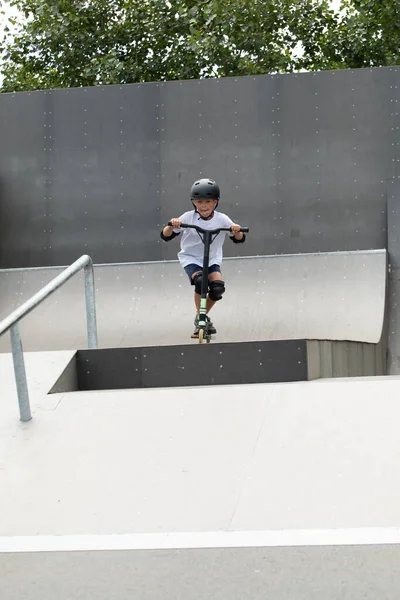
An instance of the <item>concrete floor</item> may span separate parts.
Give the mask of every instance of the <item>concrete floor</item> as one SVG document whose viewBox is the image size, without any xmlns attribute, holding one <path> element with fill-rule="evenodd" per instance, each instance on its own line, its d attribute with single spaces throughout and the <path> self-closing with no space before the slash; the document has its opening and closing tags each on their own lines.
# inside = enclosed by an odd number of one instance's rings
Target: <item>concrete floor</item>
<svg viewBox="0 0 400 600">
<path fill-rule="evenodd" d="M 48 390 L 72 356 L 72 352 L 26 353 L 26 359 L 33 414 L 32 422 L 19 422 L 10 355 L 0 354 L 0 595 L 3 600 L 49 600 L 128 598 L 133 596 L 147 600 L 217 598 L 255 599 L 269 597 L 285 600 L 397 599 L 400 582 L 399 557 L 400 490 L 398 428 L 400 413 L 400 378 L 371 378 L 283 384 L 135 390 L 46 395 Z"/>
<path fill-rule="evenodd" d="M 0 555 L 0 587 L 2 600 L 103 600 L 126 600 L 133 598 L 143 600 L 261 600 L 268 598 L 278 600 L 397 600 L 400 586 L 400 546 L 342 546 L 263 548 L 226 548 L 194 550 L 63 552 Z"/>
<path fill-rule="evenodd" d="M 32 395 L 33 421 L 23 424 L 19 423 L 9 355 L 0 355 L 1 424 L 0 488 L 8 492 L 0 495 L 0 535 L 47 535 L 131 533 L 368 527 L 391 527 L 400 524 L 400 493 L 398 427 L 400 412 L 400 378 L 329 380 L 291 384 L 256 385 L 133 390 L 46 395 L 52 381 L 70 358 L 70 353 L 27 353 L 27 367 Z"/>
</svg>

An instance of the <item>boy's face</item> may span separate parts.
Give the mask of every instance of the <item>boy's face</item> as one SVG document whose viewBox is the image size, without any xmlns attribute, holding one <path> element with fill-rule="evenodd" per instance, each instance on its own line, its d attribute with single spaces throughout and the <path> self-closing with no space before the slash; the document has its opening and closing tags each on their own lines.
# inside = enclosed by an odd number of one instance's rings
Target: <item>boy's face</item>
<svg viewBox="0 0 400 600">
<path fill-rule="evenodd" d="M 197 210 L 200 214 L 202 217 L 206 218 L 211 215 L 212 211 L 214 210 L 217 203 L 217 201 L 213 199 L 206 198 L 204 199 L 197 199 L 193 200 L 194 204 L 195 205 Z"/>
</svg>

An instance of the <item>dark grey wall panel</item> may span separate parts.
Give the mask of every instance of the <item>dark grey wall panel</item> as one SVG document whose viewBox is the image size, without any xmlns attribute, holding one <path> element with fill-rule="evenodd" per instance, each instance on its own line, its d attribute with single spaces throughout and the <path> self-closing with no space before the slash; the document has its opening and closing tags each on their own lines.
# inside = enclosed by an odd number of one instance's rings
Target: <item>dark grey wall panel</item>
<svg viewBox="0 0 400 600">
<path fill-rule="evenodd" d="M 283 231 L 277 251 L 286 252 L 291 238 L 290 250 L 299 252 L 344 249 L 363 249 L 385 246 L 386 211 L 385 206 L 386 179 L 392 175 L 393 169 L 388 141 L 391 136 L 390 99 L 393 95 L 389 82 L 391 73 L 378 70 L 311 73 L 304 76 L 280 77 L 281 116 L 278 135 L 279 159 L 278 206 Z"/>
<path fill-rule="evenodd" d="M 190 209 L 189 190 L 193 180 L 200 177 L 213 177 L 219 182 L 221 189 L 220 210 L 242 225 L 251 225 L 253 242 L 239 249 L 227 242 L 224 253 L 230 257 L 241 251 L 245 254 L 262 254 L 264 241 L 263 223 L 271 232 L 275 225 L 274 221 L 276 210 L 274 199 L 275 158 L 273 132 L 274 125 L 270 117 L 275 103 L 274 95 L 275 83 L 270 77 L 196 81 L 163 85 L 161 95 L 163 101 L 161 117 L 163 125 L 162 136 L 162 214 L 165 221 Z M 164 258 L 176 258 L 176 248 L 165 244 Z"/>
<path fill-rule="evenodd" d="M 5 141 L 0 146 L 0 267 L 68 264 L 85 251 L 97 262 L 120 262 L 177 258 L 178 243 L 167 245 L 158 238 L 160 228 L 168 219 L 190 208 L 188 195 L 191 183 L 201 175 L 218 179 L 222 193 L 220 208 L 238 222 L 252 228 L 245 246 L 226 245 L 226 256 L 380 248 L 386 245 L 386 181 L 400 176 L 400 162 L 394 157 L 399 134 L 398 91 L 400 84 L 400 67 L 390 68 L 144 84 L 0 95 L 0 138 Z"/>
<path fill-rule="evenodd" d="M 140 232 L 140 244 L 134 244 L 134 257 L 130 260 L 146 260 L 154 247 L 153 233 L 157 226 L 157 203 L 148 199 L 156 196 L 159 155 L 158 136 L 156 124 L 157 98 L 153 90 L 145 86 L 136 86 L 126 93 L 126 88 L 114 86 L 98 89 L 66 90 L 62 93 L 50 91 L 52 108 L 50 122 L 52 134 L 49 161 L 51 176 L 49 187 L 52 225 L 51 229 L 52 263 L 64 264 L 67 253 L 76 255 L 89 252 L 95 261 L 120 262 L 128 260 L 132 245 L 131 241 Z M 105 248 L 107 252 L 107 260 L 104 254 Z"/>
<path fill-rule="evenodd" d="M 67 264 L 83 253 L 90 253 L 96 262 L 117 262 L 154 259 L 155 233 L 159 224 L 158 198 L 159 190 L 159 146 L 157 126 L 157 88 L 147 86 L 111 87 L 63 90 L 31 94 L 11 94 L 0 97 L 2 116 L 1 132 L 12 144 L 0 148 L 1 212 L 1 264 L 12 267 Z"/>
<path fill-rule="evenodd" d="M 0 264 L 14 266 L 33 264 L 38 254 L 42 254 L 47 243 L 48 215 L 47 187 L 48 183 L 47 160 L 47 130 L 45 124 L 48 108 L 46 95 L 41 93 L 27 93 L 25 94 L 0 94 Z"/>
<path fill-rule="evenodd" d="M 288 381 L 303 381 L 308 379 L 306 340 L 286 340 L 280 341 L 213 344 L 205 347 L 198 344 L 194 345 L 138 348 L 126 348 L 87 350 L 79 350 L 76 355 L 79 390 L 90 390 L 186 386 L 281 382 Z"/>
<path fill-rule="evenodd" d="M 388 219 L 388 241 L 389 263 L 388 300 L 388 344 L 389 348 L 388 363 L 388 373 L 392 375 L 396 375 L 400 374 L 400 178 L 388 183 L 387 197 Z"/>
<path fill-rule="evenodd" d="M 125 348 L 123 349 L 100 349 L 92 351 L 78 351 L 75 356 L 76 358 L 76 371 L 79 391 L 86 390 L 118 389 L 139 388 L 143 387 L 142 348 Z M 68 391 L 67 386 L 61 391 Z M 57 385 L 54 386 L 57 392 Z"/>
</svg>

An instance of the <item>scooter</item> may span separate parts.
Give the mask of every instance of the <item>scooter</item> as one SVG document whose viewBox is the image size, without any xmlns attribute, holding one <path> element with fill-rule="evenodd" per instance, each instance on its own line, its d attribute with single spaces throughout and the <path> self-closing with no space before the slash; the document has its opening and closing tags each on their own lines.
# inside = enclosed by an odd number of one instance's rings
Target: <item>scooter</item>
<svg viewBox="0 0 400 600">
<path fill-rule="evenodd" d="M 197 230 L 204 245 L 203 264 L 203 273 L 201 291 L 199 319 L 199 343 L 203 343 L 203 339 L 209 344 L 211 340 L 211 335 L 208 329 L 208 321 L 206 320 L 207 308 L 208 279 L 209 269 L 209 260 L 210 246 L 218 234 L 222 231 L 226 231 L 232 233 L 230 228 L 220 228 L 212 230 L 207 230 L 195 225 L 181 223 L 180 228 L 191 228 Z M 249 227 L 242 227 L 239 231 L 245 233 L 249 232 Z M 167 224 L 171 226 L 171 221 Z"/>
</svg>

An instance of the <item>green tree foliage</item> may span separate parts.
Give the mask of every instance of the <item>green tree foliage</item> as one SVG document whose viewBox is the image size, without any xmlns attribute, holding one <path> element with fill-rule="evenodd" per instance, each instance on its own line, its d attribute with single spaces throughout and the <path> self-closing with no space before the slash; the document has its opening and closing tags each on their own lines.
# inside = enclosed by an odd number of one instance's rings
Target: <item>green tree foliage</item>
<svg viewBox="0 0 400 600">
<path fill-rule="evenodd" d="M 326 30 L 321 46 L 313 51 L 306 53 L 302 62 L 303 67 L 309 70 L 347 68 L 363 68 L 396 65 L 400 65 L 400 0 L 342 0 L 340 16 L 335 19 L 334 25 Z"/>
<path fill-rule="evenodd" d="M 351 2 L 347 0 L 343 5 L 346 9 L 347 35 L 341 32 L 341 36 L 346 54 L 348 67 L 358 67 L 400 65 L 400 0 L 355 0 Z"/>
<path fill-rule="evenodd" d="M 208 77 L 232 76 L 295 71 L 305 69 L 325 69 L 399 64 L 400 10 L 399 0 L 372 1 L 364 0 L 342 0 L 342 13 L 336 14 L 325 0 L 11 0 L 8 4 L 18 8 L 23 18 L 11 20 L 0 47 L 1 58 L 2 91 L 13 91 Z"/>
</svg>

